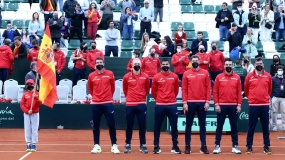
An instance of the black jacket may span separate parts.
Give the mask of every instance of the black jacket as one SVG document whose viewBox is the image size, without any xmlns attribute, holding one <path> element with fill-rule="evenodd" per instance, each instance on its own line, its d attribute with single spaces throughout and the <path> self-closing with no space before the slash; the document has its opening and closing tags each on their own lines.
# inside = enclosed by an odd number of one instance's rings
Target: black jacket
<svg viewBox="0 0 285 160">
<path fill-rule="evenodd" d="M 71 26 L 74 27 L 82 27 L 83 23 L 82 25 L 82 20 L 84 20 L 85 16 L 83 11 L 81 14 L 77 14 L 75 10 L 70 14 L 71 20 Z"/>
<path fill-rule="evenodd" d="M 284 74 L 282 79 L 280 79 L 276 76 L 273 76 L 272 79 L 272 92 L 271 96 L 273 97 L 274 95 L 274 97 L 285 98 L 285 92 L 284 88 L 282 91 L 280 86 L 282 82 L 283 87 L 284 85 L 285 87 Z"/>
<path fill-rule="evenodd" d="M 275 12 L 274 15 L 275 24 L 274 25 L 274 30 L 278 30 L 281 22 L 281 19 L 280 12 Z M 283 15 L 283 24 L 285 28 L 285 18 Z"/>
<path fill-rule="evenodd" d="M 163 8 L 163 0 L 154 0 L 154 8 Z"/>
<path fill-rule="evenodd" d="M 50 28 L 51 38 L 61 38 L 61 33 L 60 29 L 61 29 L 63 24 L 61 20 L 59 19 L 56 20 L 52 18 L 50 18 L 48 22 Z M 58 22 L 55 24 L 54 23 L 53 25 L 54 21 Z"/>
<path fill-rule="evenodd" d="M 272 65 L 271 63 L 270 70 L 270 74 L 272 77 L 276 75 L 277 71 L 277 66 L 282 65 L 284 68 L 284 65 L 280 63 L 278 64 L 273 63 Z"/>
<path fill-rule="evenodd" d="M 260 28 L 260 24 L 259 26 L 260 20 L 260 16 L 258 13 L 256 16 L 251 13 L 248 14 L 249 26 L 251 28 L 256 28 L 254 29 Z"/>
<path fill-rule="evenodd" d="M 72 11 L 73 12 L 74 12 L 76 4 L 79 3 L 75 0 L 66 0 L 64 3 L 63 8 L 64 13 L 65 11 L 65 17 L 67 18 L 71 18 Z"/>
<path fill-rule="evenodd" d="M 4 36 L 4 40 L 8 38 L 8 30 L 5 30 L 2 35 L 3 38 Z M 20 34 L 17 28 L 15 31 L 14 29 L 14 37 L 19 36 L 20 36 Z M 12 42 L 15 40 L 11 39 Z"/>
<path fill-rule="evenodd" d="M 230 50 L 230 51 L 235 47 L 240 46 L 238 47 L 242 47 L 242 38 L 239 32 L 235 32 L 232 36 L 230 31 L 228 35 L 228 39 Z"/>
<path fill-rule="evenodd" d="M 231 11 L 227 10 L 227 16 L 226 17 L 230 20 L 226 21 L 227 27 L 229 30 L 231 27 L 231 22 L 234 22 L 233 16 Z M 220 10 L 217 14 L 215 20 L 217 23 L 216 24 L 216 28 L 219 28 L 219 26 L 221 22 L 221 18 L 222 12 L 224 10 Z"/>
<path fill-rule="evenodd" d="M 27 49 L 25 44 L 23 42 L 19 48 L 19 52 L 18 56 L 19 58 L 24 57 L 26 57 L 28 52 L 28 49 Z M 15 44 L 13 43 L 11 46 L 12 52 L 13 52 L 15 48 Z"/>
</svg>

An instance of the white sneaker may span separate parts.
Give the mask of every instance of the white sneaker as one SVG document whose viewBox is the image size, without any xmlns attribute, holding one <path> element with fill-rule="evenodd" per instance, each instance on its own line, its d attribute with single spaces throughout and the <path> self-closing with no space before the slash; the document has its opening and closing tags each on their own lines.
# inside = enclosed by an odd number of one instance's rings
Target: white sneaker
<svg viewBox="0 0 285 160">
<path fill-rule="evenodd" d="M 272 129 L 272 131 L 277 132 L 277 126 L 274 126 Z"/>
<path fill-rule="evenodd" d="M 118 146 L 116 144 L 112 144 L 114 145 L 111 147 L 111 152 L 115 154 L 119 154 L 121 152 L 118 150 Z"/>
<path fill-rule="evenodd" d="M 101 153 L 102 152 L 101 147 L 97 144 L 95 144 L 93 150 L 92 148 L 91 153 L 96 154 L 97 153 Z"/>
<path fill-rule="evenodd" d="M 232 148 L 232 153 L 239 154 L 241 154 L 241 152 L 238 147 L 237 145 Z"/>
<path fill-rule="evenodd" d="M 217 154 L 221 153 L 221 150 L 219 145 L 216 145 L 214 150 L 213 153 L 213 154 Z"/>
</svg>

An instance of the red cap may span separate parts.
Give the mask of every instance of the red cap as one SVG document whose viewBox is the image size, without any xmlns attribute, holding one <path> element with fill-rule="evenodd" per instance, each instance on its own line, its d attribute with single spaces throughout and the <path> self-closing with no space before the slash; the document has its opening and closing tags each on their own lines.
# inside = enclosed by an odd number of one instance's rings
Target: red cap
<svg viewBox="0 0 285 160">
<path fill-rule="evenodd" d="M 26 84 L 31 83 L 29 84 L 34 84 L 34 80 L 32 79 L 28 79 L 26 82 Z"/>
</svg>

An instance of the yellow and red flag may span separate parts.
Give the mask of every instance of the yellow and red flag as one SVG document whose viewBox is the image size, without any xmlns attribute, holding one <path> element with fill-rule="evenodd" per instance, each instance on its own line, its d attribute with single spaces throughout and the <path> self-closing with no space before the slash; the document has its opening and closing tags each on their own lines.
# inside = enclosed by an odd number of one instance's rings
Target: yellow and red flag
<svg viewBox="0 0 285 160">
<path fill-rule="evenodd" d="M 40 86 L 39 94 L 39 98 L 43 103 L 45 105 L 51 108 L 53 108 L 53 106 L 57 100 L 58 99 L 57 95 L 56 84 L 56 77 L 54 61 L 54 56 L 52 48 L 52 42 L 50 33 L 50 29 L 48 24 L 46 24 L 46 28 L 45 31 L 40 48 L 40 49 L 37 62 L 38 74 L 41 75 Z"/>
</svg>

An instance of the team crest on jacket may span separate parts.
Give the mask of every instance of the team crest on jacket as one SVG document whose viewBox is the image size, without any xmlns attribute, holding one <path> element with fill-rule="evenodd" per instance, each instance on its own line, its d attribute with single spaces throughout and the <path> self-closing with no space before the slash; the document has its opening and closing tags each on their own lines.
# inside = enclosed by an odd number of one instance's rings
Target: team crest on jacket
<svg viewBox="0 0 285 160">
<path fill-rule="evenodd" d="M 41 51 L 41 53 L 43 53 L 41 57 L 39 58 L 43 60 L 43 62 L 48 63 L 52 62 L 54 57 L 53 50 L 51 49 L 52 47 L 50 44 L 49 47 L 46 43 L 44 47 Z"/>
</svg>

